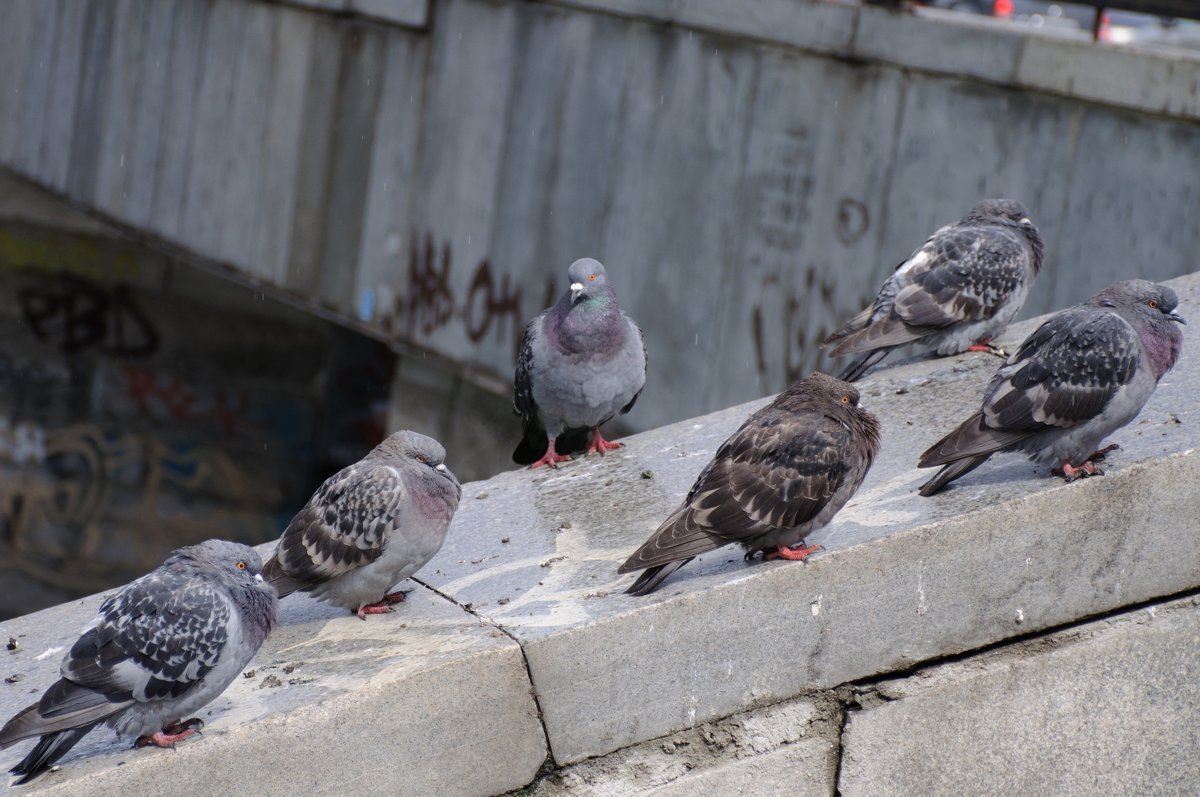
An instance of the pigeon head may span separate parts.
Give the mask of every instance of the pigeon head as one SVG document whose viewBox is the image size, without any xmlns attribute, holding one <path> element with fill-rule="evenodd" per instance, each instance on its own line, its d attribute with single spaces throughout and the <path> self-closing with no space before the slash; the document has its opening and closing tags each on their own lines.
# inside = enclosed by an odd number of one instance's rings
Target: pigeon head
<svg viewBox="0 0 1200 797">
<path fill-rule="evenodd" d="M 859 407 L 860 394 L 857 388 L 852 384 L 835 378 L 816 370 L 806 378 L 795 384 L 794 388 L 802 388 L 808 393 L 826 399 L 836 405 L 854 407 Z"/>
<path fill-rule="evenodd" d="M 1019 201 L 1007 199 L 983 199 L 963 219 L 985 221 L 1030 229 L 1034 227 L 1026 207 Z"/>
<path fill-rule="evenodd" d="M 607 275 L 603 265 L 596 260 L 589 258 L 583 258 L 572 263 L 568 270 L 568 278 L 570 283 L 569 292 L 572 304 L 598 296 L 602 296 L 610 293 L 611 289 L 607 281 Z"/>
<path fill-rule="evenodd" d="M 402 430 L 392 434 L 372 450 L 368 457 L 378 457 L 422 471 L 427 471 L 458 486 L 458 478 L 444 465 L 445 449 L 439 442 L 427 436 L 408 430 Z"/>
<path fill-rule="evenodd" d="M 244 586 L 262 585 L 261 573 L 263 564 L 260 555 L 251 547 L 238 543 L 217 539 L 213 539 L 198 544 L 181 548 L 173 552 L 163 565 L 180 570 L 202 570 L 217 576 L 222 582 Z"/>
<path fill-rule="evenodd" d="M 1096 306 L 1110 308 L 1134 327 L 1151 363 L 1157 379 L 1173 367 L 1181 352 L 1183 335 L 1178 325 L 1186 323 L 1182 316 L 1175 312 L 1178 305 L 1178 296 L 1171 288 L 1144 280 L 1128 280 L 1113 284 L 1098 294 L 1088 303 Z"/>
<path fill-rule="evenodd" d="M 1170 287 L 1145 280 L 1127 280 L 1110 285 L 1094 297 L 1091 303 L 1098 306 L 1112 308 L 1125 315 L 1132 314 L 1148 322 L 1156 324 L 1187 323 L 1175 310 L 1178 306 L 1178 296 Z"/>
</svg>

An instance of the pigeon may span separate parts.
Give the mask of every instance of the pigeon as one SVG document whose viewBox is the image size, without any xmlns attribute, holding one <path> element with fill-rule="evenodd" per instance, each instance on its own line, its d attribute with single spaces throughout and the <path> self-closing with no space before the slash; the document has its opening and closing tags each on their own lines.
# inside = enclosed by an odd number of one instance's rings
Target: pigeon
<svg viewBox="0 0 1200 797">
<path fill-rule="evenodd" d="M 620 308 L 603 266 L 597 260 L 586 258 L 574 261 L 568 269 L 569 289 L 553 307 L 535 317 L 524 329 L 515 376 L 514 411 L 522 420 L 523 439 L 512 455 L 514 462 L 535 468 L 571 459 L 570 453 L 587 447 L 587 453 L 603 453 L 623 445 L 603 439 L 599 427 L 618 414 L 629 413 L 644 387 L 647 359 L 642 330 Z"/>
<path fill-rule="evenodd" d="M 760 551 L 767 557 L 802 561 L 821 546 L 792 548 L 811 533 L 825 526 L 859 488 L 880 448 L 880 427 L 874 415 L 859 406 L 859 393 L 852 385 L 817 371 L 783 391 L 772 403 L 752 414 L 718 450 L 699 476 L 684 501 L 620 567 L 618 573 L 646 569 L 626 592 L 642 596 L 654 590 L 666 577 L 698 555 L 737 541 L 745 548 L 747 561 Z"/>
<path fill-rule="evenodd" d="M 261 576 L 261 556 L 245 545 L 218 539 L 175 550 L 159 568 L 131 583 L 101 604 L 98 614 L 61 662 L 61 678 L 47 689 L 39 701 L 17 714 L 0 729 L 0 750 L 34 735 L 42 737 L 25 758 L 10 770 L 22 785 L 46 771 L 99 723 L 106 723 L 125 738 L 136 737 L 135 747 L 169 747 L 199 731 L 204 723 L 198 718 L 183 719 L 215 699 L 249 662 L 276 623 L 277 597 Z"/>
<path fill-rule="evenodd" d="M 1043 323 L 998 370 L 985 391 L 982 408 L 920 456 L 919 467 L 944 467 L 918 491 L 926 497 L 977 467 L 998 451 L 1021 451 L 1038 462 L 1052 462 L 1069 482 L 1082 476 L 1103 474 L 1095 463 L 1118 446 L 1096 449 L 1106 436 L 1130 422 L 1145 405 L 1162 376 L 1174 366 L 1181 352 L 1183 318 L 1175 312 L 1179 301 L 1173 289 L 1144 280 L 1128 280 L 1111 285 L 1085 303 L 1056 313 Z"/>
<path fill-rule="evenodd" d="M 999 199 L 982 200 L 958 222 L 940 228 L 923 245 L 899 265 L 880 290 L 873 303 L 832 334 L 821 345 L 837 344 L 829 351 L 830 357 L 859 354 L 843 371 L 840 378 L 854 382 L 893 348 L 916 341 L 944 355 L 976 350 L 1004 356 L 1003 352 L 988 345 L 990 340 L 1000 334 L 1023 305 L 1031 285 L 1043 264 L 1044 244 L 1025 207 L 1018 201 Z"/>
<path fill-rule="evenodd" d="M 290 522 L 273 553 L 264 566 L 264 576 L 282 598 L 298 591 L 310 592 L 317 598 L 349 610 L 365 621 L 367 614 L 390 613 L 392 604 L 404 601 L 406 592 L 387 590 L 423 567 L 440 550 L 462 494 L 457 477 L 444 465 L 445 451 L 440 442 L 408 430 L 393 433 L 360 460 L 329 477 Z"/>
</svg>

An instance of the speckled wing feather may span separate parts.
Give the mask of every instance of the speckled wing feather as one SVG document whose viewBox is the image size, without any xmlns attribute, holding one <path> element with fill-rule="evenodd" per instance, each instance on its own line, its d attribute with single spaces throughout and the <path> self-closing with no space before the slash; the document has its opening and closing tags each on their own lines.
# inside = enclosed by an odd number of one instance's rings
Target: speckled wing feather
<svg viewBox="0 0 1200 797">
<path fill-rule="evenodd" d="M 1136 333 L 1129 324 L 1115 314 L 1080 306 L 1054 315 L 1029 336 L 994 377 L 985 394 L 982 410 L 922 455 L 919 467 L 935 466 L 966 457 L 995 452 L 1026 436 L 1052 428 L 1069 428 L 1098 416 L 1120 388 L 1132 382 L 1142 353 Z"/>
<path fill-rule="evenodd" d="M 83 734 L 95 723 L 134 703 L 177 698 L 200 683 L 217 662 L 228 641 L 228 628 L 231 612 L 228 602 L 211 585 L 159 570 L 137 580 L 101 605 L 99 618 L 76 642 L 61 666 L 63 678 L 50 687 L 37 704 L 7 724 L 0 746 L 28 737 L 84 726 Z"/>
<path fill-rule="evenodd" d="M 322 583 L 374 561 L 382 555 L 387 536 L 394 528 L 397 516 L 403 504 L 406 492 L 401 474 L 393 466 L 363 461 L 347 467 L 324 482 L 307 504 L 293 519 L 282 536 L 276 556 L 281 567 L 269 560 L 263 575 L 279 587 L 281 597 L 300 587 Z"/>
<path fill-rule="evenodd" d="M 852 442 L 849 429 L 827 416 L 794 416 L 784 419 L 774 412 L 751 418 L 725 443 L 699 477 L 682 506 L 618 569 L 623 573 L 685 559 L 732 542 L 747 543 L 776 529 L 794 528 L 816 516 L 839 488 L 849 467 L 844 454 Z"/>
<path fill-rule="evenodd" d="M 899 292 L 895 301 L 895 313 L 910 327 L 936 329 L 959 323 L 981 320 L 993 316 L 1027 277 L 1028 256 L 1018 232 L 999 226 L 954 227 L 941 231 L 919 251 L 926 253 L 927 259 L 910 273 L 910 284 Z"/>
</svg>

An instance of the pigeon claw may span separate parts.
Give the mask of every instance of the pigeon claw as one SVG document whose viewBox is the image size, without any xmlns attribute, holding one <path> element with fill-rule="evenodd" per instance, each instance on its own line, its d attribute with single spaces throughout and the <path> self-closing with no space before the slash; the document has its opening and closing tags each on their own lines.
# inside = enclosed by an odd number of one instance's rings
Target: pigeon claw
<svg viewBox="0 0 1200 797">
<path fill-rule="evenodd" d="M 360 619 L 365 621 L 368 614 L 383 614 L 390 613 L 394 611 L 386 598 L 375 603 L 361 604 L 355 613 Z"/>
<path fill-rule="evenodd" d="M 1088 462 L 1095 462 L 1105 460 L 1107 454 L 1120 449 L 1119 445 L 1114 443 L 1096 451 L 1088 457 Z"/>
<path fill-rule="evenodd" d="M 822 546 L 817 544 L 795 548 L 779 544 L 774 552 L 768 553 L 766 557 L 767 560 L 782 559 L 793 561 L 804 561 L 812 554 L 817 551 L 822 550 Z"/>
<path fill-rule="evenodd" d="M 1080 466 L 1076 467 L 1071 466 L 1069 462 L 1064 460 L 1061 471 L 1063 476 L 1068 482 L 1072 482 L 1080 478 L 1096 475 L 1104 475 L 1104 472 L 1093 461 L 1089 459 Z"/>
<path fill-rule="evenodd" d="M 530 469 L 535 469 L 543 465 L 556 469 L 558 462 L 571 461 L 571 455 L 559 455 L 555 449 L 555 438 L 550 438 L 548 442 L 547 450 L 541 459 L 534 462 L 530 465 Z"/>
<path fill-rule="evenodd" d="M 176 743 L 192 736 L 200 734 L 204 724 L 202 720 L 197 717 L 167 725 L 153 734 L 140 736 L 134 743 L 134 748 L 153 746 L 160 748 L 174 748 Z"/>
<path fill-rule="evenodd" d="M 383 594 L 382 602 L 386 602 L 390 604 L 401 603 L 407 601 L 407 595 L 412 590 L 398 590 L 394 592 Z"/>
<path fill-rule="evenodd" d="M 623 443 L 607 441 L 603 438 L 599 428 L 593 428 L 589 437 L 589 443 L 586 454 L 597 454 L 604 455 L 607 451 L 617 449 L 623 447 Z"/>
<path fill-rule="evenodd" d="M 1009 354 L 1002 348 L 992 345 L 989 338 L 982 338 L 975 343 L 967 347 L 966 352 L 988 353 L 1006 360 Z"/>
</svg>

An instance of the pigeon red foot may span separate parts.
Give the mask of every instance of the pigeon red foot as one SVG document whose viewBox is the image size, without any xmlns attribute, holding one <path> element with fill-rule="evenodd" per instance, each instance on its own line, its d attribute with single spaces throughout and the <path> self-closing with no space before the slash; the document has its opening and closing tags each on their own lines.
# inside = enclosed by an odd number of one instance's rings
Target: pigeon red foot
<svg viewBox="0 0 1200 797">
<path fill-rule="evenodd" d="M 985 337 L 979 339 L 977 342 L 967 347 L 966 352 L 988 353 L 1006 360 L 1009 354 L 1003 349 L 995 346 L 990 343 L 990 338 Z"/>
<path fill-rule="evenodd" d="M 555 449 L 555 438 L 549 438 L 548 444 L 546 452 L 541 458 L 530 465 L 530 469 L 535 469 L 543 465 L 553 468 L 557 468 L 557 463 L 571 460 L 571 455 L 558 455 Z"/>
<path fill-rule="evenodd" d="M 377 602 L 359 605 L 358 611 L 350 610 L 362 620 L 366 621 L 366 615 L 373 614 L 383 614 L 390 613 L 394 611 L 389 601 L 385 599 Z"/>
<path fill-rule="evenodd" d="M 1104 472 L 1097 466 L 1093 460 L 1089 459 L 1084 462 L 1078 467 L 1071 466 L 1069 462 L 1064 461 L 1062 465 L 1061 472 L 1064 478 L 1069 482 L 1089 476 L 1100 475 L 1104 475 Z"/>
<path fill-rule="evenodd" d="M 780 544 L 775 551 L 767 554 L 766 560 L 782 559 L 793 561 L 804 561 L 815 552 L 822 550 L 822 546 L 817 544 L 795 548 Z"/>
<path fill-rule="evenodd" d="M 205 723 L 199 718 L 192 718 L 165 726 L 153 734 L 140 736 L 134 744 L 135 748 L 154 746 L 160 748 L 174 748 L 175 744 L 194 735 L 199 735 Z"/>
<path fill-rule="evenodd" d="M 391 593 L 387 593 L 383 596 L 382 601 L 393 604 L 407 601 L 407 594 L 412 590 L 400 590 Z"/>
<path fill-rule="evenodd" d="M 586 454 L 590 455 L 596 453 L 603 455 L 608 451 L 617 449 L 623 447 L 623 443 L 607 441 L 603 438 L 599 428 L 595 428 L 590 432 L 589 443 Z"/>
</svg>

